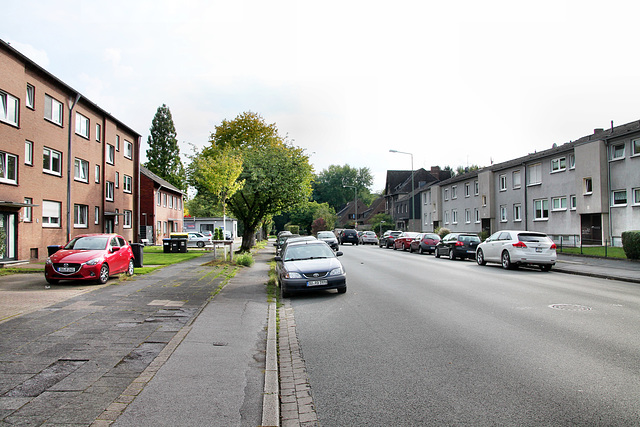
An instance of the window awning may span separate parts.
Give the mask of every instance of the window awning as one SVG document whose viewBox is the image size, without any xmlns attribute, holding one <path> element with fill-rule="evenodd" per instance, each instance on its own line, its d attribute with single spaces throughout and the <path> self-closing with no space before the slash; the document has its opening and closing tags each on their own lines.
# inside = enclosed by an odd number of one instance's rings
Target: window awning
<svg viewBox="0 0 640 427">
<path fill-rule="evenodd" d="M 28 203 L 18 202 L 4 201 L 0 201 L 0 207 L 14 208 L 17 209 L 24 207 L 35 207 L 39 206 L 38 204 Z"/>
<path fill-rule="evenodd" d="M 113 212 L 105 211 L 104 214 L 104 216 L 123 216 L 126 215 L 122 212 Z"/>
</svg>

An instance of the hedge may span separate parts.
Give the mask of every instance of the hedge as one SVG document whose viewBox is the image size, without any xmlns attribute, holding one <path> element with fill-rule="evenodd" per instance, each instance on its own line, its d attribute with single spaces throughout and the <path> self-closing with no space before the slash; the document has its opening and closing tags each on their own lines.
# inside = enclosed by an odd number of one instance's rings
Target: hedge
<svg viewBox="0 0 640 427">
<path fill-rule="evenodd" d="M 633 259 L 635 260 L 640 259 L 640 231 L 636 230 L 637 231 L 627 231 L 622 233 L 622 243 L 624 251 L 628 259 Z"/>
</svg>

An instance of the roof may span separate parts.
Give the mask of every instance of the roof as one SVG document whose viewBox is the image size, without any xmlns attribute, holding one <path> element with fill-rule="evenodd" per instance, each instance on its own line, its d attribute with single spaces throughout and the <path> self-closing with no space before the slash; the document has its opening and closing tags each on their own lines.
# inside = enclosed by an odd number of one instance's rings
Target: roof
<svg viewBox="0 0 640 427">
<path fill-rule="evenodd" d="M 142 165 L 140 165 L 140 173 L 153 181 L 163 187 L 179 193 L 184 194 L 183 192 L 172 184 L 150 171 L 150 170 Z"/>
</svg>

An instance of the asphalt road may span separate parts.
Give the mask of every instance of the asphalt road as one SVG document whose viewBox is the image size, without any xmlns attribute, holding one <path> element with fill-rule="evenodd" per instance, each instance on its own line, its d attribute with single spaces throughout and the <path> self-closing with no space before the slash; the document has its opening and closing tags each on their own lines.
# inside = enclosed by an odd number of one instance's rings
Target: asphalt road
<svg viewBox="0 0 640 427">
<path fill-rule="evenodd" d="M 320 425 L 639 425 L 640 419 L 640 285 L 527 269 L 506 271 L 497 266 L 478 267 L 473 261 L 453 261 L 370 246 L 341 247 L 348 276 L 348 291 L 342 295 L 329 291 L 292 298 L 300 347 L 305 360 Z"/>
</svg>

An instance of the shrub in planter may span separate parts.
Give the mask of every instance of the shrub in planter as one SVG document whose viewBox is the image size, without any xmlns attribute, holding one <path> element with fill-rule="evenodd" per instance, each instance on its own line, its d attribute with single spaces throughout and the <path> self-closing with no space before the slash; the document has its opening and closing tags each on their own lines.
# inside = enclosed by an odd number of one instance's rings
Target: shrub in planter
<svg viewBox="0 0 640 427">
<path fill-rule="evenodd" d="M 217 228 L 214 230 L 213 239 L 214 240 L 224 240 L 223 232 L 221 228 Z"/>
<path fill-rule="evenodd" d="M 622 233 L 622 243 L 624 251 L 628 259 L 632 259 L 636 260 L 640 259 L 640 231 L 627 231 Z"/>
<path fill-rule="evenodd" d="M 441 237 L 439 238 L 443 239 L 447 234 L 451 233 L 450 229 L 443 227 L 437 228 L 435 232 Z"/>
</svg>

